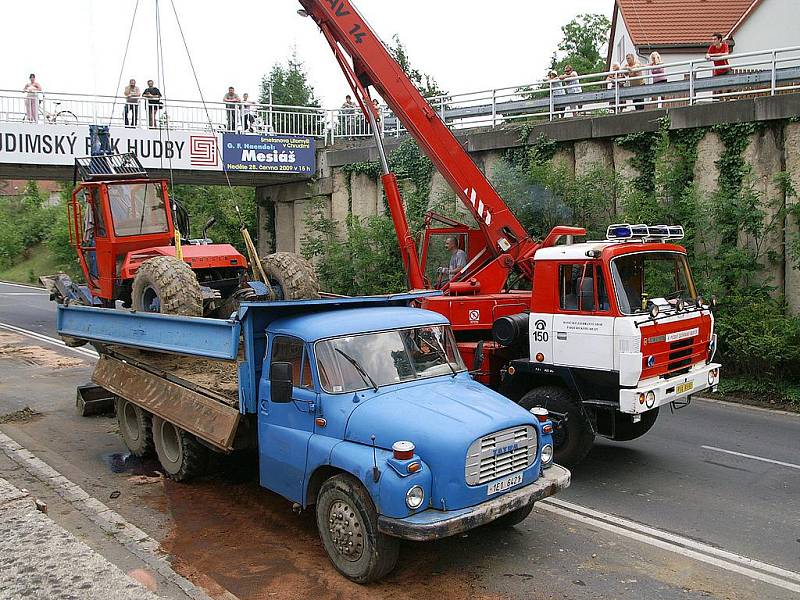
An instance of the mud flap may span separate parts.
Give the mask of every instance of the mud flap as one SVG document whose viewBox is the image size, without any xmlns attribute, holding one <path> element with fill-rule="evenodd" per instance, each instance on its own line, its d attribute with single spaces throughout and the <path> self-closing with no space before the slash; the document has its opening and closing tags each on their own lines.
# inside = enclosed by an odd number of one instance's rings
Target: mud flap
<svg viewBox="0 0 800 600">
<path fill-rule="evenodd" d="M 92 377 L 93 382 L 109 391 L 134 403 L 150 412 L 196 436 L 219 450 L 226 452 L 233 450 L 233 443 L 240 417 L 239 410 L 115 358 L 103 354 L 98 362 Z"/>
</svg>

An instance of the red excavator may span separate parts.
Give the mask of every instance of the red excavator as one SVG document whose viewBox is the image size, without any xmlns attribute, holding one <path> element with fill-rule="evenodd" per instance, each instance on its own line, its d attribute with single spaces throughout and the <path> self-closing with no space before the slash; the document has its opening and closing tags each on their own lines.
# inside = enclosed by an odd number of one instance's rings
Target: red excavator
<svg viewBox="0 0 800 600">
<path fill-rule="evenodd" d="M 478 378 L 527 408 L 544 406 L 559 424 L 556 434 L 556 461 L 570 466 L 585 458 L 597 434 L 616 440 L 630 440 L 645 434 L 654 425 L 661 406 L 679 408 L 688 404 L 693 394 L 717 386 L 720 366 L 713 362 L 716 345 L 712 302 L 706 303 L 694 287 L 684 248 L 673 243 L 683 237 L 682 227 L 619 224 L 610 226 L 605 240 L 574 243 L 574 238 L 586 236 L 584 228 L 556 226 L 542 241 L 534 241 L 431 106 L 424 99 L 356 8 L 347 0 L 301 0 L 301 16 L 311 16 L 327 40 L 374 134 L 383 173 L 382 180 L 411 289 L 432 288 L 435 266 L 427 264 L 446 237 L 454 237 L 467 256 L 466 265 L 439 285 L 444 295 L 422 299 L 419 306 L 444 314 L 452 322 L 464 360 Z M 421 256 L 408 225 L 395 174 L 390 171 L 368 89 L 375 89 L 442 175 L 475 220 L 473 227 L 429 213 Z M 530 290 L 512 289 L 511 281 L 523 281 Z"/>
</svg>

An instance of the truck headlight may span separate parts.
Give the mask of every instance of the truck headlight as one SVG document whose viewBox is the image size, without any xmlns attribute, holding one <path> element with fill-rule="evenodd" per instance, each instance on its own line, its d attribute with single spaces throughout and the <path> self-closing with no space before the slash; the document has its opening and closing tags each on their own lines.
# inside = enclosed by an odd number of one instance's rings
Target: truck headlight
<svg viewBox="0 0 800 600">
<path fill-rule="evenodd" d="M 649 390 L 646 394 L 645 399 L 645 403 L 647 408 L 649 409 L 654 407 L 656 401 L 656 397 L 654 392 Z"/>
<path fill-rule="evenodd" d="M 406 504 L 410 509 L 415 510 L 419 508 L 422 504 L 424 500 L 424 491 L 421 486 L 417 485 L 411 487 L 406 494 Z"/>
<path fill-rule="evenodd" d="M 542 445 L 541 454 L 541 462 L 543 467 L 551 466 L 553 459 L 553 446 L 549 444 Z"/>
<path fill-rule="evenodd" d="M 713 386 L 717 381 L 717 380 L 719 373 L 718 369 L 711 369 L 708 373 L 708 382 L 709 386 Z"/>
</svg>

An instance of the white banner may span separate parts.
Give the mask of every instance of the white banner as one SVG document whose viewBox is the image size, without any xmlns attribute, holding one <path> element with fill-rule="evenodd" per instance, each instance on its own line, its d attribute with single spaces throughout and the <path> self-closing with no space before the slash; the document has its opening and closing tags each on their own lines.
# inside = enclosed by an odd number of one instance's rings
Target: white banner
<svg viewBox="0 0 800 600">
<path fill-rule="evenodd" d="M 167 169 L 223 171 L 223 164 L 221 158 L 221 134 L 180 132 L 120 127 L 111 127 L 110 132 L 112 153 L 135 153 L 144 167 L 150 169 Z M 0 163 L 72 166 L 76 157 L 90 156 L 89 125 L 70 125 L 0 122 Z"/>
</svg>

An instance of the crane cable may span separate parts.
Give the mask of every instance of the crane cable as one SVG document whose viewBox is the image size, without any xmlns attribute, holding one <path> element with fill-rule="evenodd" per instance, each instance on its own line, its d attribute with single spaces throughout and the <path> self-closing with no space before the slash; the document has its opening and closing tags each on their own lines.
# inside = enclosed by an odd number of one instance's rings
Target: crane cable
<svg viewBox="0 0 800 600">
<path fill-rule="evenodd" d="M 117 83 L 114 89 L 114 93 L 112 95 L 114 99 L 111 112 L 109 118 L 109 126 L 112 125 L 116 104 L 117 104 L 118 92 L 125 66 L 135 23 L 139 5 L 139 0 L 136 0 L 126 43 Z"/>
<path fill-rule="evenodd" d="M 248 231 L 238 203 L 232 194 L 233 189 L 228 172 L 223 165 L 223 171 L 235 210 L 239 221 L 240 231 L 243 238 L 250 262 L 254 267 L 254 275 L 259 278 L 266 285 L 270 299 L 276 296 L 264 269 L 256 248 Z M 199 81 L 197 73 L 174 1 L 170 0 L 171 6 L 193 75 L 210 130 L 214 133 L 214 124 L 211 118 Z"/>
<path fill-rule="evenodd" d="M 159 0 L 155 0 L 156 51 L 156 59 L 157 79 L 161 88 L 161 96 L 159 100 L 163 106 L 166 102 L 167 94 L 164 60 L 163 43 L 162 39 Z M 178 218 L 179 211 L 177 202 L 174 198 L 174 173 L 172 161 L 172 152 L 167 153 L 169 177 L 169 191 L 168 196 L 171 201 L 174 221 L 184 220 Z M 178 260 L 183 260 L 183 254 L 180 228 L 176 222 L 173 226 L 174 233 L 175 255 Z M 170 134 L 170 125 L 167 119 L 165 128 L 158 126 L 159 136 L 159 141 L 163 143 L 163 133 L 166 128 L 167 145 L 171 145 Z M 151 124 L 151 119 L 155 117 L 156 111 L 151 106 L 151 99 L 147 98 L 145 107 L 147 112 L 148 128 Z M 163 152 L 161 160 L 163 169 Z M 187 229 L 187 237 L 191 234 Z"/>
</svg>

